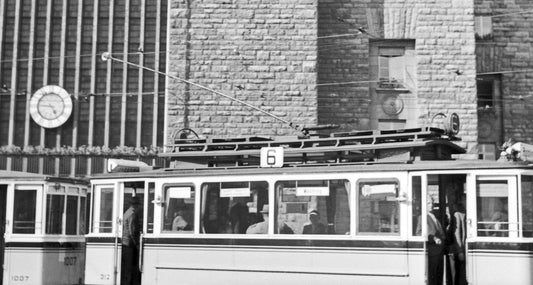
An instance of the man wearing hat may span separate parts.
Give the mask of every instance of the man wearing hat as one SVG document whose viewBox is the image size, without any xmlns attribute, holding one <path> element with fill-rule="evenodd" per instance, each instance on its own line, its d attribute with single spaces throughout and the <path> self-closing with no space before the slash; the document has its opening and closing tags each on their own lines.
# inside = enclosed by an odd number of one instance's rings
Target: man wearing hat
<svg viewBox="0 0 533 285">
<path fill-rule="evenodd" d="M 140 229 L 138 208 L 139 206 L 139 199 L 135 196 L 130 199 L 130 205 L 123 216 L 122 244 L 121 273 L 121 285 L 127 285 L 140 283 L 138 279 L 138 265 L 137 267 L 139 245 Z"/>
<path fill-rule="evenodd" d="M 267 234 L 268 232 L 268 222 L 269 218 L 268 212 L 269 214 L 269 208 L 268 204 L 265 204 L 260 212 L 262 214 L 264 221 L 254 224 L 248 227 L 246 231 L 246 234 Z"/>
<path fill-rule="evenodd" d="M 325 225 L 320 222 L 320 216 L 318 211 L 316 210 L 311 210 L 309 213 L 309 219 L 310 223 L 304 225 L 303 229 L 302 234 L 325 234 L 327 233 Z"/>
<path fill-rule="evenodd" d="M 268 232 L 268 222 L 269 218 L 268 216 L 269 212 L 269 208 L 268 204 L 265 204 L 260 212 L 263 216 L 264 221 L 254 224 L 248 227 L 247 231 L 246 229 L 246 234 L 267 234 Z M 286 234 L 292 234 L 294 233 L 292 229 L 286 224 L 282 221 L 278 221 L 278 232 L 275 233 Z"/>
</svg>

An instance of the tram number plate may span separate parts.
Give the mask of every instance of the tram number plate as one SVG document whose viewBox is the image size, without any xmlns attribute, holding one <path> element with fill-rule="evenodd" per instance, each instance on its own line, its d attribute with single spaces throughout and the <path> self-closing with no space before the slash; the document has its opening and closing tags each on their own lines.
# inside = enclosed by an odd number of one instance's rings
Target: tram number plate
<svg viewBox="0 0 533 285">
<path fill-rule="evenodd" d="M 72 266 L 76 265 L 77 261 L 77 257 L 64 257 L 64 265 L 67 266 Z"/>
<path fill-rule="evenodd" d="M 109 274 L 100 274 L 100 280 L 109 280 L 111 279 L 111 275 Z"/>
<path fill-rule="evenodd" d="M 262 149 L 261 147 L 260 166 L 263 167 L 283 167 L 284 161 L 284 151 L 283 147 L 263 147 Z"/>
<path fill-rule="evenodd" d="M 29 281 L 29 279 L 30 277 L 26 275 L 12 275 L 11 278 L 12 281 L 17 282 L 25 282 Z"/>
</svg>

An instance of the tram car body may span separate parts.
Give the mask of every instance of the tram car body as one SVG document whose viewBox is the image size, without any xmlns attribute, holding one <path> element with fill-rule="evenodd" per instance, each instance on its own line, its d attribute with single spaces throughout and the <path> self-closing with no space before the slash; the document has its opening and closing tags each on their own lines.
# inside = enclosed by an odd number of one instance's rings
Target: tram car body
<svg viewBox="0 0 533 285">
<path fill-rule="evenodd" d="M 91 178 L 92 191 L 90 232 L 87 236 L 87 254 L 85 280 L 87 284 L 120 284 L 121 258 L 122 216 L 131 197 L 136 195 L 141 201 L 142 232 L 139 249 L 137 279 L 145 284 L 428 284 L 428 201 L 433 201 L 437 218 L 446 226 L 446 217 L 464 204 L 466 213 L 465 234 L 466 257 L 463 267 L 469 284 L 533 284 L 533 166 L 514 162 L 492 162 L 473 160 L 424 160 L 428 150 L 452 153 L 461 151 L 444 141 L 416 139 L 393 145 L 409 152 L 408 157 L 413 158 L 413 149 L 419 149 L 421 156 L 407 160 L 337 163 L 307 163 L 278 167 L 236 166 L 163 169 L 136 173 L 113 173 Z M 266 161 L 275 164 L 277 149 L 268 149 Z M 309 223 L 314 211 L 321 226 L 310 229 Z M 173 155 L 186 157 L 190 154 L 184 152 Z M 285 145 L 285 154 L 290 154 L 290 146 Z M 496 212 L 500 213 L 500 220 L 493 219 Z M 358 154 L 365 146 L 357 146 Z"/>
<path fill-rule="evenodd" d="M 46 175 L 9 171 L 0 171 L 0 260 L 3 264 L 0 279 L 2 285 L 15 284 L 83 284 L 85 260 L 85 254 L 86 206 L 89 184 L 88 180 L 55 177 Z"/>
</svg>

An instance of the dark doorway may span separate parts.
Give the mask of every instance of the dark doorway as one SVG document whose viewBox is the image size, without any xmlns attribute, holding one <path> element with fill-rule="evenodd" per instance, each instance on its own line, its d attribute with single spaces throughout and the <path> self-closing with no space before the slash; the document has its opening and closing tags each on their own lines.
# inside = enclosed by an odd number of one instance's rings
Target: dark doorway
<svg viewBox="0 0 533 285">
<path fill-rule="evenodd" d="M 127 239 L 136 239 L 135 244 L 139 245 L 142 232 L 143 222 L 143 211 L 145 190 L 143 181 L 139 182 L 130 182 L 124 183 L 123 216 L 123 228 L 121 262 L 121 285 L 136 285 L 141 284 L 141 272 L 139 269 L 139 254 L 140 250 L 144 250 L 139 246 L 132 246 L 131 241 L 129 247 L 123 242 Z M 136 197 L 139 204 L 136 206 L 135 211 L 137 218 L 138 233 L 129 233 L 126 238 L 125 231 L 126 226 L 130 229 L 133 227 L 127 225 L 133 220 L 127 218 L 126 213 L 130 207 L 133 197 Z"/>
<path fill-rule="evenodd" d="M 5 229 L 6 217 L 6 206 L 7 186 L 5 185 L 0 185 L 0 270 L 0 281 L 0 285 L 2 285 L 3 281 L 3 276 L 4 256 L 5 243 L 4 238 Z"/>
</svg>

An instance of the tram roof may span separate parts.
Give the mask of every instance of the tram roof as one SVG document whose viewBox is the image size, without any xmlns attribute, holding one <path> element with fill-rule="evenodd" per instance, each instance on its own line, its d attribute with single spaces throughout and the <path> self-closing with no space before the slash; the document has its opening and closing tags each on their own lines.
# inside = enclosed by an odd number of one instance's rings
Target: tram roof
<svg viewBox="0 0 533 285">
<path fill-rule="evenodd" d="M 465 170 L 485 170 L 508 169 L 528 169 L 533 170 L 533 164 L 529 164 L 517 162 L 503 162 L 480 160 L 475 160 L 461 159 L 459 160 L 417 161 L 395 162 L 373 162 L 346 164 L 310 164 L 294 165 L 277 168 L 262 168 L 257 166 L 241 167 L 196 168 L 186 169 L 167 168 L 140 172 L 131 172 L 99 174 L 90 178 L 94 180 L 101 179 L 114 179 L 176 177 L 215 176 L 259 175 L 278 174 L 294 174 L 317 173 L 368 172 L 418 171 L 442 171 Z"/>
<path fill-rule="evenodd" d="M 44 174 L 31 173 L 29 172 L 16 171 L 0 170 L 0 180 L 4 181 L 8 180 L 25 181 L 39 181 L 56 182 L 60 182 L 78 184 L 88 184 L 88 180 L 82 178 L 60 177 Z"/>
</svg>

